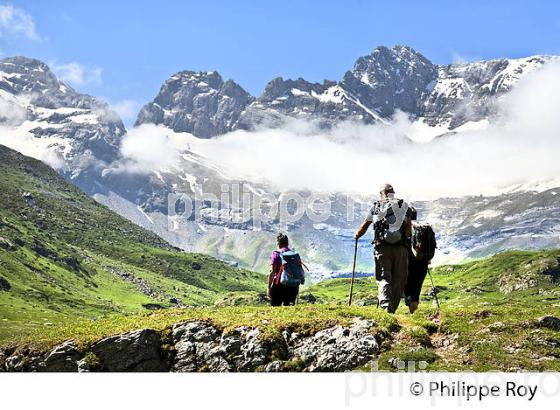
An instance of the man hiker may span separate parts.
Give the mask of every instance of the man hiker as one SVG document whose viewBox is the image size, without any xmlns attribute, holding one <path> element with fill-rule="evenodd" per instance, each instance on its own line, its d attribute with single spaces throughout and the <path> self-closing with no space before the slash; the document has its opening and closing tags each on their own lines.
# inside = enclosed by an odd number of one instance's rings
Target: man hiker
<svg viewBox="0 0 560 410">
<path fill-rule="evenodd" d="M 408 307 L 411 314 L 415 312 L 418 308 L 422 286 L 428 272 L 430 262 L 434 256 L 436 247 L 435 234 L 430 224 L 425 224 L 413 223 L 412 230 L 411 242 L 408 253 L 408 276 L 406 285 L 404 290 L 405 298 L 405 302 Z M 416 212 L 413 208 L 412 216 L 412 220 L 416 220 Z"/>
<path fill-rule="evenodd" d="M 378 286 L 378 295 L 379 305 L 389 313 L 394 313 L 398 307 L 406 284 L 408 272 L 408 247 L 411 234 L 411 212 L 405 200 L 395 198 L 395 193 L 391 184 L 384 184 L 380 190 L 380 199 L 374 203 L 365 219 L 355 234 L 356 241 L 367 232 L 369 226 L 373 224 L 374 232 L 374 238 L 372 244 L 374 245 L 375 275 Z"/>
<path fill-rule="evenodd" d="M 294 305 L 299 292 L 299 285 L 304 284 L 305 274 L 303 269 L 304 265 L 298 253 L 289 248 L 289 240 L 286 234 L 279 233 L 277 237 L 277 242 L 278 250 L 272 252 L 271 261 L 271 267 L 268 282 L 268 295 L 271 302 L 271 306 L 287 306 Z"/>
</svg>

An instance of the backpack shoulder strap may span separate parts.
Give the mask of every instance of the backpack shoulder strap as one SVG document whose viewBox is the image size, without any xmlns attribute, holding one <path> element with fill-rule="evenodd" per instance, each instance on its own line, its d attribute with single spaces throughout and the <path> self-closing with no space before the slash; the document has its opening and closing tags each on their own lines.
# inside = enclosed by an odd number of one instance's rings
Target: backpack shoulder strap
<svg viewBox="0 0 560 410">
<path fill-rule="evenodd" d="M 280 258 L 280 265 L 278 271 L 276 274 L 275 281 L 274 281 L 276 285 L 279 285 L 280 283 L 281 276 L 284 269 L 284 264 L 285 262 L 283 256 L 283 251 L 279 250 L 275 251 L 274 251 Z"/>
<path fill-rule="evenodd" d="M 276 275 L 276 279 L 275 281 L 276 285 L 280 284 L 280 281 L 282 274 L 284 266 L 282 264 L 279 269 L 279 270 Z"/>
</svg>

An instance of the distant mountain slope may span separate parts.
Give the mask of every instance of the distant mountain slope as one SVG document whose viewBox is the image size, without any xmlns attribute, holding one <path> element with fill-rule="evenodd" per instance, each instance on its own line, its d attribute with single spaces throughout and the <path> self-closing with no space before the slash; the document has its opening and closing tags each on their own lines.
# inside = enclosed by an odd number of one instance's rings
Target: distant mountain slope
<svg viewBox="0 0 560 410">
<path fill-rule="evenodd" d="M 200 252 L 253 269 L 265 271 L 276 231 L 288 229 L 293 242 L 305 256 L 313 270 L 323 277 L 345 273 L 352 264 L 352 232 L 360 221 L 346 219 L 348 197 L 338 192 L 329 193 L 332 212 L 327 220 L 317 224 L 305 216 L 287 227 L 272 219 L 256 226 L 246 205 L 222 201 L 222 186 L 246 188 L 260 199 L 273 194 L 278 205 L 281 194 L 277 188 L 265 182 L 248 181 L 190 150 L 188 139 L 177 149 L 177 156 L 166 160 L 165 165 L 131 172 L 118 151 L 125 131 L 117 115 L 98 99 L 78 93 L 56 78 L 44 63 L 23 56 L 0 60 L 0 142 L 53 165 L 67 179 L 104 204 L 135 223 L 156 233 L 174 245 L 195 252 Z M 443 133 L 463 123 L 492 117 L 495 102 L 528 73 L 556 58 L 543 56 L 437 66 L 409 47 L 377 47 L 370 55 L 360 58 L 340 82 L 311 83 L 303 79 L 291 80 L 276 78 L 269 83 L 260 97 L 254 98 L 232 81 L 224 81 L 217 72 L 181 71 L 165 82 L 154 102 L 146 104 L 137 122 L 163 125 L 157 130 L 148 128 L 148 132 L 162 132 L 170 139 L 173 128 L 207 138 L 235 129 L 254 129 L 263 126 L 280 126 L 286 119 L 301 118 L 323 127 L 354 119 L 368 123 L 382 121 L 397 110 L 403 110 L 427 127 L 433 125 L 433 131 Z M 520 191 L 497 197 L 451 198 L 416 204 L 421 210 L 421 219 L 434 222 L 440 237 L 438 256 L 448 261 L 489 255 L 504 249 L 537 249 L 560 246 L 557 224 L 560 205 L 556 189 L 538 194 Z M 187 194 L 200 211 L 197 220 L 189 215 L 169 215 L 168 197 Z M 221 200 L 217 208 L 195 203 L 193 198 L 202 193 L 214 194 Z M 365 241 L 360 250 L 361 270 L 371 271 L 370 245 Z M 352 198 L 366 209 L 371 198 Z M 307 198 L 311 192 L 299 192 Z M 499 208 L 499 215 L 491 212 Z"/>
<path fill-rule="evenodd" d="M 511 192 L 495 196 L 470 196 L 459 198 L 443 198 L 433 201 L 417 203 L 416 205 L 423 219 L 432 222 L 439 235 L 440 258 L 445 259 L 455 260 L 454 255 L 461 255 L 465 257 L 479 257 L 488 256 L 501 251 L 513 249 L 534 250 L 560 247 L 560 188 L 552 188 L 537 192 L 525 191 Z"/>
<path fill-rule="evenodd" d="M 135 125 L 146 123 L 163 124 L 178 132 L 189 132 L 204 139 L 238 129 L 254 130 L 260 127 L 278 127 L 291 118 L 303 119 L 324 128 L 348 120 L 370 123 L 381 122 L 392 117 L 397 110 L 405 112 L 413 119 L 441 129 L 442 134 L 466 123 L 491 118 L 495 113 L 494 105 L 497 98 L 511 90 L 519 80 L 532 71 L 557 58 L 552 56 L 536 56 L 518 59 L 502 59 L 445 65 L 437 65 L 410 47 L 397 45 L 391 48 L 382 46 L 375 48 L 371 54 L 358 58 L 351 70 L 347 71 L 340 82 L 326 80 L 322 83 L 312 83 L 300 78 L 294 80 L 278 77 L 268 83 L 261 96 L 255 98 L 230 79 L 225 84 L 217 72 L 180 72 L 165 81 L 154 101 L 145 105 L 139 115 Z"/>
<path fill-rule="evenodd" d="M 0 144 L 7 144 L 54 166 L 69 179 L 84 187 L 94 185 L 100 167 L 113 161 L 118 158 L 121 140 L 127 131 L 117 113 L 111 110 L 106 103 L 94 97 L 79 93 L 55 76 L 46 64 L 35 59 L 20 56 L 0 59 L 0 124 L 8 127 L 0 137 Z"/>
<path fill-rule="evenodd" d="M 67 182 L 52 169 L 41 162 L 0 145 L 0 321 L 0 336 L 4 333 L 14 333 L 14 329 L 42 326 L 80 316 L 90 318 L 114 312 L 141 312 L 150 307 L 201 304 L 209 304 L 232 291 L 263 291 L 265 280 L 259 274 L 236 268 L 207 256 L 196 254 L 188 254 L 174 248 L 156 235 L 137 226 L 101 205 Z"/>
</svg>

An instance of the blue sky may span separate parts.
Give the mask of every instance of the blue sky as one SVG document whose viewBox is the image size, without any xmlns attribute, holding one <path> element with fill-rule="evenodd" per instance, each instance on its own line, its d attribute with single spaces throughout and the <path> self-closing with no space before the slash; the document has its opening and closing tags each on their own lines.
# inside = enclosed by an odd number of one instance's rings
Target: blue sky
<svg viewBox="0 0 560 410">
<path fill-rule="evenodd" d="M 232 78 L 253 94 L 260 94 L 267 81 L 277 76 L 288 78 L 301 76 L 311 81 L 339 80 L 359 56 L 367 54 L 378 45 L 404 44 L 412 46 L 436 63 L 450 63 L 458 59 L 484 59 L 502 57 L 518 57 L 536 54 L 560 54 L 560 1 L 366 1 L 362 0 L 330 1 L 242 1 L 80 1 L 52 0 L 48 1 L 0 1 L 0 51 L 3 56 L 22 55 L 38 58 L 50 64 L 78 90 L 100 96 L 117 106 L 129 124 L 140 105 L 152 99 L 165 79 L 179 70 L 217 70 L 226 78 Z"/>
</svg>

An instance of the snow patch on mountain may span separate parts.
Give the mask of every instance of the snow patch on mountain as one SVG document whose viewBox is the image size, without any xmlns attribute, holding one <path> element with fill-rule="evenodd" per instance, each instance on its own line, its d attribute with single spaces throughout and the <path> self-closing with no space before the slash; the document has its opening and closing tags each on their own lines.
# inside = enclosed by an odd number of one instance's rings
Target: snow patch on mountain
<svg viewBox="0 0 560 410">
<path fill-rule="evenodd" d="M 56 77 L 45 64 L 38 60 L 24 57 L 11 57 L 0 60 L 0 125 L 1 129 L 0 142 L 25 154 L 43 160 L 60 171 L 78 184 L 92 185 L 95 179 L 90 173 L 92 169 L 116 160 L 119 154 L 120 140 L 125 133 L 125 129 L 117 114 L 111 111 L 107 104 L 93 97 L 79 93 Z"/>
</svg>

